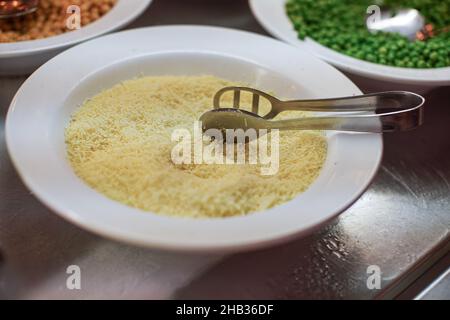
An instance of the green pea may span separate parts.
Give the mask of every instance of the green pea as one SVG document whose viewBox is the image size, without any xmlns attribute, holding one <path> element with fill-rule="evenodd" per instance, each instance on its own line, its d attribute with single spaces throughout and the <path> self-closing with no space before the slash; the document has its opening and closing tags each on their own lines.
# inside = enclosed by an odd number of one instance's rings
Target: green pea
<svg viewBox="0 0 450 320">
<path fill-rule="evenodd" d="M 367 54 L 365 58 L 366 58 L 366 60 L 373 62 L 375 62 L 377 59 L 375 55 L 370 53 L 368 54 Z"/>
<path fill-rule="evenodd" d="M 439 56 L 437 52 L 433 51 L 435 52 L 431 52 L 429 56 L 430 60 L 434 61 L 438 60 Z"/>
<path fill-rule="evenodd" d="M 381 55 L 386 55 L 388 51 L 386 47 L 380 47 L 378 50 L 378 51 L 380 54 Z"/>
<path fill-rule="evenodd" d="M 358 51 L 355 55 L 356 58 L 360 59 L 364 59 L 365 55 L 365 53 L 361 51 Z"/>
<path fill-rule="evenodd" d="M 421 68 L 426 68 L 426 66 L 427 66 L 425 61 L 423 60 L 419 60 L 417 64 L 418 67 Z"/>
<path fill-rule="evenodd" d="M 398 40 L 397 43 L 396 43 L 399 48 L 404 48 L 406 45 L 406 41 L 404 40 Z"/>
</svg>

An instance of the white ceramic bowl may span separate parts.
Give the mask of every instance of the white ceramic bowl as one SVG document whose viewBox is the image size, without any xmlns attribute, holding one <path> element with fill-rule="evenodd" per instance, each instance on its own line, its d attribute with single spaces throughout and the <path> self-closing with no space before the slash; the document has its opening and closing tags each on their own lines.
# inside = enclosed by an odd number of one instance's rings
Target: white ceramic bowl
<svg viewBox="0 0 450 320">
<path fill-rule="evenodd" d="M 64 131 L 70 116 L 84 100 L 115 84 L 138 75 L 197 75 L 208 74 L 236 81 L 243 81 L 286 98 L 306 98 L 333 97 L 360 94 L 359 89 L 336 69 L 309 54 L 274 39 L 245 32 L 221 28 L 192 26 L 167 26 L 130 30 L 106 36 L 81 44 L 62 53 L 41 67 L 21 86 L 10 107 L 6 122 L 6 141 L 12 160 L 24 182 L 40 200 L 62 217 L 84 228 L 108 237 L 140 245 L 165 249 L 199 251 L 237 251 L 275 244 L 293 237 L 303 235 L 334 217 L 355 201 L 368 185 L 376 172 L 382 156 L 382 137 L 377 134 L 351 134 L 331 132 L 327 135 L 329 147 L 326 163 L 318 178 L 308 190 L 291 201 L 268 210 L 243 216 L 219 219 L 193 219 L 162 216 L 132 208 L 109 199 L 89 187 L 75 175 L 66 158 Z"/>
<path fill-rule="evenodd" d="M 76 44 L 118 29 L 131 22 L 147 9 L 152 0 L 119 0 L 113 9 L 100 19 L 78 30 L 47 38 L 29 41 L 25 41 L 10 43 L 0 43 L 0 75 L 15 75 L 30 74 L 41 65 L 65 49 Z"/>
<path fill-rule="evenodd" d="M 412 85 L 414 89 L 421 89 L 421 87 L 433 87 L 445 85 L 450 85 L 450 67 L 431 69 L 423 69 L 401 68 L 381 65 L 361 60 L 345 55 L 321 45 L 313 40 L 308 38 L 303 41 L 297 38 L 297 34 L 285 11 L 285 6 L 286 0 L 249 0 L 250 5 L 254 15 L 263 27 L 274 36 L 295 46 L 312 52 L 322 59 L 347 72 L 368 78 L 402 84 Z M 396 89 L 405 88 L 396 86 Z"/>
</svg>

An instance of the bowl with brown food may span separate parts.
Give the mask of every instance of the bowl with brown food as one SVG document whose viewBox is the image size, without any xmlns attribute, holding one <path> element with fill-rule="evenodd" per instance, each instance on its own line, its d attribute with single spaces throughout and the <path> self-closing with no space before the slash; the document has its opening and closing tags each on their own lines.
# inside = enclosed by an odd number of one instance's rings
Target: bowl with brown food
<svg viewBox="0 0 450 320">
<path fill-rule="evenodd" d="M 152 0 L 44 0 L 40 0 L 36 10 L 31 13 L 15 17 L 0 19 L 0 75 L 12 75 L 29 74 L 45 62 L 63 50 L 76 44 L 123 27 L 139 16 L 150 4 Z"/>
</svg>

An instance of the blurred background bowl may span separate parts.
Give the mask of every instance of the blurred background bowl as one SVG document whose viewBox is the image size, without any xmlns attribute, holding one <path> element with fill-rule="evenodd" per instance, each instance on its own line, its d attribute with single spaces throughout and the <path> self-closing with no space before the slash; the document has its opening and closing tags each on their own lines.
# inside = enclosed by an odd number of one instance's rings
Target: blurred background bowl
<svg viewBox="0 0 450 320">
<path fill-rule="evenodd" d="M 36 40 L 7 43 L 0 43 L 0 75 L 21 75 L 30 74 L 41 65 L 65 49 L 79 43 L 123 27 L 132 21 L 145 11 L 153 0 L 118 0 L 115 6 L 105 15 L 92 23 L 82 27 L 81 29 L 50 37 Z"/>
</svg>

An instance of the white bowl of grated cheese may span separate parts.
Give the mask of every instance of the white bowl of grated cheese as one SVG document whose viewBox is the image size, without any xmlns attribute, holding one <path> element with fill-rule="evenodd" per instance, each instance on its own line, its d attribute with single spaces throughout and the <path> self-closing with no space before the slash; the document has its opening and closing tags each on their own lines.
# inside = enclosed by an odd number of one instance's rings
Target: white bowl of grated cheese
<svg viewBox="0 0 450 320">
<path fill-rule="evenodd" d="M 67 50 L 45 64 L 24 83 L 11 104 L 6 121 L 6 141 L 11 158 L 26 186 L 45 204 L 60 216 L 83 228 L 104 236 L 133 244 L 160 249 L 182 251 L 234 252 L 272 245 L 304 235 L 333 218 L 352 204 L 368 186 L 379 167 L 383 148 L 381 135 L 326 132 L 327 154 L 320 174 L 307 190 L 289 201 L 264 210 L 243 215 L 218 218 L 193 218 L 156 214 L 115 201 L 90 187 L 76 175 L 68 160 L 65 131 L 74 112 L 86 101 L 104 90 L 124 81 L 140 76 L 194 76 L 209 75 L 232 81 L 241 82 L 272 92 L 287 99 L 302 98 L 336 97 L 361 94 L 360 90 L 336 69 L 307 53 L 276 40 L 246 32 L 213 27 L 187 26 L 167 26 L 130 30 L 102 37 Z M 178 201 L 177 194 L 163 201 Z M 159 178 L 165 179 L 162 171 Z"/>
</svg>

